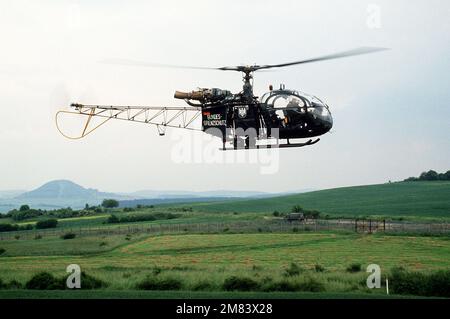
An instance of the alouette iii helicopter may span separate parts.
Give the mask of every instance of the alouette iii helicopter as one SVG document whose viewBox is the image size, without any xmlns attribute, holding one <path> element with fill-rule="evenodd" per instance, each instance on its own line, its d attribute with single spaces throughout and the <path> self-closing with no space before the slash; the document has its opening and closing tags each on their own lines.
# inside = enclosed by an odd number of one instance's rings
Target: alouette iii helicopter
<svg viewBox="0 0 450 319">
<path fill-rule="evenodd" d="M 274 89 L 270 84 L 269 91 L 259 98 L 253 94 L 253 72 L 261 70 L 277 68 L 347 57 L 385 50 L 385 48 L 363 47 L 356 49 L 304 60 L 287 63 L 267 65 L 253 65 L 210 68 L 147 63 L 127 60 L 106 60 L 102 62 L 113 64 L 134 65 L 156 67 L 171 67 L 189 69 L 205 69 L 242 72 L 244 85 L 241 92 L 234 94 L 229 91 L 216 88 L 200 88 L 191 92 L 175 91 L 174 98 L 183 100 L 190 106 L 184 107 L 126 106 L 71 104 L 73 111 L 59 111 L 56 115 L 56 124 L 59 131 L 63 136 L 72 139 L 79 139 L 86 136 L 111 119 L 117 119 L 156 125 L 160 135 L 164 135 L 167 127 L 181 128 L 192 130 L 200 130 L 212 135 L 222 138 L 222 150 L 237 149 L 251 149 L 265 147 L 299 147 L 312 145 L 318 142 L 321 138 L 309 139 L 328 133 L 333 126 L 333 122 L 329 106 L 318 97 L 294 90 L 290 90 L 281 85 L 279 89 Z M 58 116 L 63 113 L 82 115 L 87 117 L 82 133 L 76 137 L 70 136 L 62 132 L 58 123 Z M 101 118 L 100 122 L 91 128 L 90 124 L 93 117 Z M 290 139 L 309 138 L 306 142 L 292 143 Z M 195 126 L 195 120 L 201 116 L 201 128 Z M 275 141 L 276 144 L 261 144 L 260 141 Z M 231 148 L 226 147 L 227 143 L 232 144 Z"/>
</svg>

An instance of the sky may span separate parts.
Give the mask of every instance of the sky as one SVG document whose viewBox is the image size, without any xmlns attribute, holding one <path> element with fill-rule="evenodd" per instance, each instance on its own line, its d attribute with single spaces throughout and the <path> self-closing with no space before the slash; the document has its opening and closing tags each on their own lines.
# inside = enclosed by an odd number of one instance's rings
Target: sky
<svg viewBox="0 0 450 319">
<path fill-rule="evenodd" d="M 248 190 L 278 192 L 380 183 L 415 176 L 426 170 L 447 171 L 450 167 L 450 41 L 450 1 L 375 1 L 353 0 L 285 1 L 227 0 L 161 1 L 43 0 L 39 1 L 1 0 L 0 5 L 0 113 L 0 190 L 32 189 L 50 180 L 68 179 L 87 187 L 116 192 L 129 192 L 146 189 L 163 190 Z M 310 147 L 275 150 L 271 153 L 251 151 L 244 155 L 208 151 L 214 160 L 207 159 L 201 147 L 196 149 L 194 140 L 205 140 L 204 133 L 173 130 L 160 138 L 155 127 L 142 124 L 112 121 L 84 139 L 76 141 L 67 140 L 57 132 L 54 121 L 56 110 L 68 108 L 69 103 L 181 106 L 185 103 L 172 97 L 175 90 L 189 91 L 199 87 L 217 87 L 237 93 L 242 89 L 241 74 L 232 72 L 134 67 L 99 63 L 106 59 L 127 59 L 161 63 L 218 67 L 230 65 L 283 63 L 351 49 L 363 46 L 387 47 L 391 50 L 367 55 L 255 73 L 254 94 L 262 95 L 271 83 L 277 88 L 281 82 L 287 87 L 316 95 L 330 104 L 334 122 L 332 132 L 323 136 L 320 142 Z M 180 148 L 191 153 L 182 159 L 177 155 Z"/>
</svg>

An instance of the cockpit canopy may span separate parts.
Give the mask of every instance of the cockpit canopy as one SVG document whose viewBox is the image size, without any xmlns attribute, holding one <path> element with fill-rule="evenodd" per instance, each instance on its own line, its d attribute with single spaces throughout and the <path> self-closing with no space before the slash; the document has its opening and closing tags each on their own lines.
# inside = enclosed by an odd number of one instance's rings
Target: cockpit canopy
<svg viewBox="0 0 450 319">
<path fill-rule="evenodd" d="M 294 110 L 298 112 L 307 113 L 305 112 L 311 113 L 314 117 L 318 117 L 323 120 L 332 123 L 332 118 L 327 104 L 315 96 L 294 90 L 282 89 L 278 90 L 273 90 L 264 94 L 260 99 L 260 102 L 263 108 L 275 110 L 276 113 L 280 113 L 280 115 L 288 110 Z"/>
</svg>

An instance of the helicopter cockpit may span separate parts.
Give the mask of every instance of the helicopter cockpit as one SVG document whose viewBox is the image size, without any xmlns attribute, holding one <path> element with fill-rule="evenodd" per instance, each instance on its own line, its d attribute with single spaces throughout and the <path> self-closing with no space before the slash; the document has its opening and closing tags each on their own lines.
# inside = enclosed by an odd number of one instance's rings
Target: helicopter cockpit
<svg viewBox="0 0 450 319">
<path fill-rule="evenodd" d="M 297 136 L 314 136 L 323 134 L 331 129 L 333 122 L 331 114 L 328 105 L 315 96 L 298 91 L 285 89 L 282 85 L 279 90 L 272 90 L 264 94 L 260 99 L 261 106 L 266 115 L 265 120 L 268 126 L 280 128 L 280 137 L 287 136 L 293 137 Z"/>
</svg>

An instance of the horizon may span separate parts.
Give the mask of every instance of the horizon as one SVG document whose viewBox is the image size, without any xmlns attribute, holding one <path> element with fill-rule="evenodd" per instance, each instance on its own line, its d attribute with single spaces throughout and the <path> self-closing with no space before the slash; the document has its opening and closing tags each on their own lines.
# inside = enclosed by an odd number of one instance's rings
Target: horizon
<svg viewBox="0 0 450 319">
<path fill-rule="evenodd" d="M 47 181 L 42 183 L 37 186 L 30 189 L 0 189 L 0 192 L 15 192 L 13 191 L 29 192 L 37 189 L 47 184 L 57 182 L 69 182 L 81 187 L 85 189 L 89 189 L 98 191 L 104 193 L 127 194 L 132 194 L 140 192 L 150 191 L 159 192 L 189 192 L 193 193 L 214 192 L 222 192 L 220 191 L 229 192 L 250 192 L 271 194 L 288 193 L 295 193 L 310 192 L 331 189 L 337 188 L 354 187 L 362 186 L 379 185 L 389 183 L 401 182 L 405 182 L 407 178 L 414 177 L 418 177 L 422 173 L 426 172 L 434 169 L 430 169 L 420 172 L 419 174 L 406 177 L 400 180 L 390 180 L 380 183 L 339 186 L 327 188 L 316 189 L 312 188 L 296 189 L 289 190 L 276 192 L 264 191 L 260 191 L 253 189 L 203 189 L 192 190 L 182 189 L 165 189 L 147 188 L 135 190 L 128 191 L 116 190 L 107 190 L 103 189 L 93 186 L 88 185 L 84 185 L 73 180 L 62 178 Z M 442 171 L 443 174 L 447 171 Z"/>
</svg>

